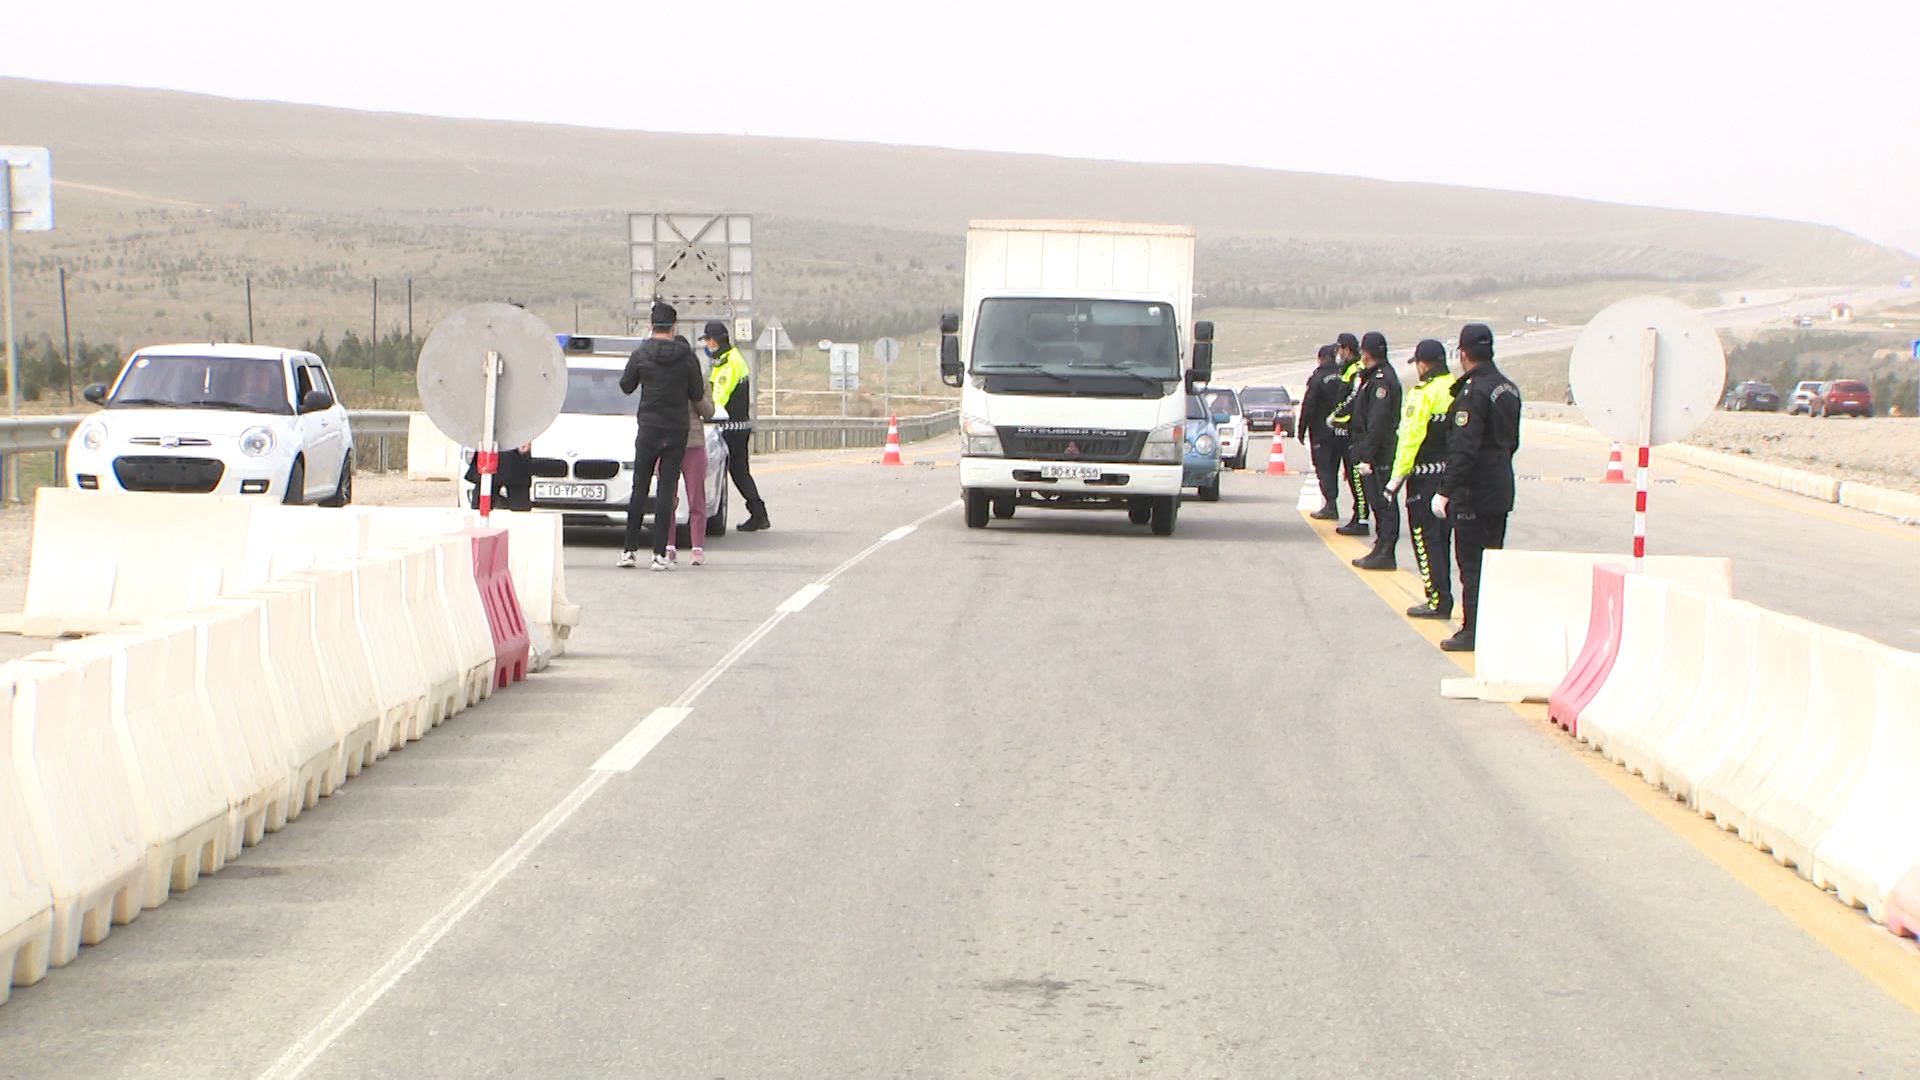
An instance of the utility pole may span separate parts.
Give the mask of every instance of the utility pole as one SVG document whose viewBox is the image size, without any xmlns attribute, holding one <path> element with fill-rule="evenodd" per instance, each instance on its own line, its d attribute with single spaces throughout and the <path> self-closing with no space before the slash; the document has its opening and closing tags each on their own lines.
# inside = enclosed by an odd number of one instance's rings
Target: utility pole
<svg viewBox="0 0 1920 1080">
<path fill-rule="evenodd" d="M 245 289 L 247 324 L 248 344 L 255 344 L 255 337 L 252 293 L 251 288 L 251 277 L 249 273 L 245 279 Z"/>
<path fill-rule="evenodd" d="M 377 389 L 377 379 L 378 359 L 377 355 L 378 333 L 377 328 L 379 295 L 378 278 L 374 277 L 372 285 L 372 308 L 371 331 L 369 342 L 370 376 L 370 391 Z"/>
<path fill-rule="evenodd" d="M 67 282 L 67 271 L 62 265 L 59 269 L 59 282 L 63 336 L 63 346 L 67 370 L 68 392 L 69 404 L 74 405 L 74 372 L 71 343 Z"/>
<path fill-rule="evenodd" d="M 411 344 L 414 333 L 413 310 L 413 284 L 410 276 L 407 280 L 406 294 L 407 314 L 406 318 L 407 336 Z"/>
</svg>

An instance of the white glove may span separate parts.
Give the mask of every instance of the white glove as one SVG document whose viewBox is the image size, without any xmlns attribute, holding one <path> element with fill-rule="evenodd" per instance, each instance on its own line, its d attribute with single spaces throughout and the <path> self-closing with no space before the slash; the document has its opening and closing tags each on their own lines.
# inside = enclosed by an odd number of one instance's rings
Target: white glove
<svg viewBox="0 0 1920 1080">
<path fill-rule="evenodd" d="M 1436 494 L 1432 497 L 1431 504 L 1432 513 L 1437 517 L 1444 518 L 1448 516 L 1449 501 L 1447 496 L 1443 494 Z"/>
<path fill-rule="evenodd" d="M 1357 471 L 1360 475 L 1369 476 L 1373 474 L 1374 469 L 1370 462 L 1362 462 L 1357 465 Z"/>
<path fill-rule="evenodd" d="M 724 408 L 716 407 L 712 415 L 707 422 L 712 423 L 721 423 L 726 422 L 729 418 L 727 411 Z"/>
<path fill-rule="evenodd" d="M 1384 487 L 1383 492 L 1388 499 L 1396 499 L 1404 483 L 1404 478 L 1397 478 L 1392 480 Z"/>
</svg>

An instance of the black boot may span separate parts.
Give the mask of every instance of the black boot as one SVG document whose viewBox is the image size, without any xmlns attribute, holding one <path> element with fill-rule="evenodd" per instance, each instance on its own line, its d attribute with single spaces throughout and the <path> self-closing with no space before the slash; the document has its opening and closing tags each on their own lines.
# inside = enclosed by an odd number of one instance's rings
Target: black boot
<svg viewBox="0 0 1920 1080">
<path fill-rule="evenodd" d="M 1439 646 L 1444 652 L 1470 652 L 1475 651 L 1475 636 L 1472 630 L 1463 628 L 1454 635 L 1442 641 Z"/>
<path fill-rule="evenodd" d="M 740 532 L 755 532 L 770 529 L 770 522 L 767 516 L 764 500 L 750 500 L 748 503 L 749 519 L 738 528 Z"/>
<path fill-rule="evenodd" d="M 1329 521 L 1338 519 L 1338 513 L 1329 506 L 1320 510 L 1314 511 L 1308 515 L 1311 519 Z"/>
<path fill-rule="evenodd" d="M 1452 615 L 1452 606 L 1438 607 L 1424 604 L 1415 607 L 1409 608 L 1406 613 L 1409 618 L 1416 619 L 1445 620 L 1450 619 Z"/>
<path fill-rule="evenodd" d="M 1395 555 L 1391 552 L 1375 550 L 1363 557 L 1352 560 L 1352 565 L 1363 570 L 1390 571 L 1397 569 L 1397 561 Z"/>
<path fill-rule="evenodd" d="M 1364 521 L 1350 521 L 1334 530 L 1338 535 L 1354 537 L 1358 537 L 1370 535 L 1371 531 L 1370 525 Z"/>
</svg>

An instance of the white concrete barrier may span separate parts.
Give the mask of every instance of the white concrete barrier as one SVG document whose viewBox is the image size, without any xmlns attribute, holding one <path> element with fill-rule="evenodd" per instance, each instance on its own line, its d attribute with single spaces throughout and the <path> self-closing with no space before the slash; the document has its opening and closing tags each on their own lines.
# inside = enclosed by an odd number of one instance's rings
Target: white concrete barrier
<svg viewBox="0 0 1920 1080">
<path fill-rule="evenodd" d="M 400 555 L 376 552 L 345 568 L 353 575 L 356 618 L 381 710 L 380 745 L 391 751 L 423 736 L 430 726 L 428 703 L 429 679 L 406 612 L 406 595 Z"/>
<path fill-rule="evenodd" d="M 1706 662 L 1708 613 L 1714 598 L 1682 586 L 1665 587 L 1657 665 L 1643 674 L 1650 688 L 1634 707 L 1612 718 L 1606 755 L 1655 784 L 1659 783 L 1658 753 L 1683 724 L 1699 686 L 1699 676 Z M 1634 601 L 1632 577 L 1628 582 L 1628 609 Z"/>
<path fill-rule="evenodd" d="M 280 583 L 310 585 L 313 589 L 313 653 L 332 703 L 342 771 L 345 777 L 353 777 L 388 751 L 390 745 L 382 741 L 386 709 L 371 662 L 368 642 L 360 627 L 357 611 L 355 579 L 351 568 L 319 568 L 289 576 Z"/>
<path fill-rule="evenodd" d="M 466 466 L 458 444 L 447 438 L 424 413 L 415 412 L 409 415 L 408 434 L 407 475 L 409 480 L 453 480 L 464 474 Z"/>
<path fill-rule="evenodd" d="M 18 665 L 0 665 L 0 1005 L 9 998 L 11 986 L 32 985 L 44 977 L 48 969 L 53 938 L 53 900 L 39 846 L 29 817 L 15 760 L 14 704 Z"/>
<path fill-rule="evenodd" d="M 1632 725 L 1658 692 L 1657 674 L 1662 670 L 1665 641 L 1663 627 L 1667 597 L 1677 587 L 1664 579 L 1630 574 L 1625 576 L 1622 631 L 1617 657 L 1604 683 L 1579 715 L 1578 736 L 1615 761 L 1620 757 L 1612 742 L 1615 730 Z"/>
<path fill-rule="evenodd" d="M 170 628 L 125 631 L 56 644 L 52 652 L 60 658 L 86 662 L 102 658 L 113 666 L 112 721 L 125 772 L 140 813 L 147 852 L 142 904 L 150 909 L 165 903 L 172 892 L 191 889 L 202 874 L 217 872 L 230 856 L 227 784 L 217 755 L 209 751 L 211 718 L 203 708 L 196 689 L 197 635 L 189 625 L 177 624 Z"/>
<path fill-rule="evenodd" d="M 1588 628 L 1592 597 L 1592 570 L 1595 565 L 1631 566 L 1631 557 L 1596 553 L 1548 552 L 1508 549 L 1487 551 L 1482 574 L 1475 657 L 1475 673 L 1471 678 L 1443 680 L 1442 696 L 1507 702 L 1544 701 L 1565 677 L 1583 645 Z M 1643 573 L 1680 583 L 1713 597 L 1731 596 L 1732 570 L 1730 559 L 1668 556 L 1646 558 Z"/>
<path fill-rule="evenodd" d="M 371 548 L 369 519 L 363 514 L 336 509 L 263 503 L 255 506 L 250 515 L 243 570 L 227 577 L 224 584 L 229 593 L 243 592 L 271 580 L 311 569 L 318 565 L 351 561 Z"/>
<path fill-rule="evenodd" d="M 229 839 L 229 858 L 283 826 L 288 818 L 294 769 L 290 747 L 274 713 L 261 665 L 261 605 L 257 602 L 229 601 L 200 609 L 181 621 L 193 625 L 196 636 L 196 691 L 209 718 L 208 749 L 219 758 L 227 784 Z"/>
<path fill-rule="evenodd" d="M 1657 753 L 1658 781 L 1677 797 L 1694 805 L 1696 786 L 1724 761 L 1738 741 L 1740 721 L 1749 707 L 1751 697 L 1766 686 L 1772 674 L 1759 670 L 1756 664 L 1759 625 L 1766 612 L 1746 602 L 1720 599 L 1709 606 L 1705 634 L 1705 660 L 1697 679 L 1698 691 L 1686 707 L 1680 724 L 1671 733 Z"/>
<path fill-rule="evenodd" d="M 464 709 L 468 702 L 468 675 L 453 634 L 453 618 L 441 593 L 434 541 L 421 541 L 400 550 L 405 610 L 394 614 L 406 623 L 409 635 L 418 649 L 428 686 L 427 701 L 430 725 L 438 725 Z"/>
<path fill-rule="evenodd" d="M 1860 483 L 1844 482 L 1840 486 L 1837 502 L 1844 506 L 1907 521 L 1920 522 L 1920 494 L 1893 490 Z"/>
<path fill-rule="evenodd" d="M 324 671 L 318 665 L 314 626 L 315 586 L 309 582 L 280 582 L 262 588 L 241 600 L 262 605 L 260 654 L 265 686 L 288 748 L 291 790 L 287 808 L 289 821 L 331 793 L 344 781 L 341 729 Z"/>
<path fill-rule="evenodd" d="M 1751 839 L 1752 815 L 1762 802 L 1761 789 L 1767 778 L 1795 742 L 1808 719 L 1811 707 L 1808 654 L 1814 634 L 1822 628 L 1804 620 L 1770 611 L 1762 614 L 1758 624 L 1754 669 L 1765 674 L 1765 682 L 1750 695 L 1722 748 L 1721 759 L 1694 785 L 1694 808 L 1746 839 Z"/>
<path fill-rule="evenodd" d="M 13 762 L 23 802 L 45 870 L 52 900 L 51 965 L 61 967 L 74 960 L 81 945 L 104 941 L 113 924 L 130 922 L 141 912 L 148 849 L 143 837 L 140 817 L 116 741 L 111 715 L 112 666 L 102 659 L 70 660 L 43 653 L 14 663 L 16 680 L 13 707 Z"/>
<path fill-rule="evenodd" d="M 475 704 L 493 694 L 496 658 L 490 625 L 476 575 L 472 537 L 464 532 L 437 540 L 434 545 L 439 590 L 445 607 L 449 614 L 460 661 L 466 676 L 467 704 Z"/>
<path fill-rule="evenodd" d="M 1795 739 L 1760 786 L 1749 837 L 1753 843 L 1812 878 L 1812 851 L 1836 819 L 1865 772 L 1874 729 L 1876 670 L 1891 657 L 1892 650 L 1855 635 L 1820 626 L 1811 637 L 1808 714 Z"/>
<path fill-rule="evenodd" d="M 1920 864 L 1920 655 L 1886 650 L 1877 666 L 1874 689 L 1875 713 L 1872 741 L 1866 756 L 1865 772 L 1835 820 L 1813 850 L 1813 882 L 1834 890 L 1843 903 L 1866 908 L 1873 919 L 1885 923 L 1887 900 L 1905 876 Z"/>
<path fill-rule="evenodd" d="M 545 511 L 520 512 L 494 511 L 488 522 L 508 531 L 510 574 L 527 620 L 533 651 L 532 669 L 543 670 L 551 656 L 564 654 L 566 641 L 580 618 L 580 607 L 568 599 L 565 582 L 563 515 Z"/>
</svg>

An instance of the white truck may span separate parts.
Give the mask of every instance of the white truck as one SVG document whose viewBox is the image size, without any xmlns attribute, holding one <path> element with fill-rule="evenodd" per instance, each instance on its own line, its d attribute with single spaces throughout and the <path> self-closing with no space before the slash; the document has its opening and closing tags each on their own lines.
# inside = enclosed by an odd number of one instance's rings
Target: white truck
<svg viewBox="0 0 1920 1080">
<path fill-rule="evenodd" d="M 1188 393 L 1211 378 L 1212 324 L 1191 322 L 1195 237 L 1192 228 L 1079 221 L 975 221 L 967 233 L 963 312 L 941 317 L 941 375 L 947 385 L 962 388 L 960 476 L 967 524 L 974 529 L 1013 516 L 1016 506 L 1126 509 L 1131 520 L 1164 537 L 1174 532 L 1182 490 Z"/>
</svg>

